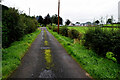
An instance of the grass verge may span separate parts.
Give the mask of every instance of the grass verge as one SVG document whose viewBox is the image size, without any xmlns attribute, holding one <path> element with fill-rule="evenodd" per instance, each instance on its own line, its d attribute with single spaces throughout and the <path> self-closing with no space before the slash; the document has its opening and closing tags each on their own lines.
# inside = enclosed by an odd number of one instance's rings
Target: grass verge
<svg viewBox="0 0 120 80">
<path fill-rule="evenodd" d="M 90 75 L 91 76 L 95 79 L 100 80 L 105 79 L 109 79 L 114 80 L 112 79 L 117 79 L 119 80 L 120 78 L 120 64 L 118 64 L 114 62 L 111 60 L 109 60 L 106 58 L 101 57 L 96 54 L 91 50 L 86 49 L 85 47 L 77 43 L 75 44 L 73 44 L 73 40 L 67 37 L 59 35 L 59 34 L 56 33 L 58 32 L 52 32 L 52 31 L 48 29 L 49 32 L 52 33 L 52 34 L 64 47 L 71 56 L 75 58 L 73 59 L 77 59 L 76 60 L 82 67 L 82 68 L 86 70 Z"/>
<path fill-rule="evenodd" d="M 30 34 L 25 35 L 20 41 L 15 41 L 17 42 L 12 43 L 10 47 L 3 49 L 2 50 L 2 79 L 5 79 L 10 76 L 11 73 L 18 67 L 21 62 L 22 57 L 24 56 L 28 49 L 31 45 L 32 43 L 36 38 L 41 31 L 42 30 L 37 29 L 39 30 L 37 30 L 34 32 Z"/>
</svg>

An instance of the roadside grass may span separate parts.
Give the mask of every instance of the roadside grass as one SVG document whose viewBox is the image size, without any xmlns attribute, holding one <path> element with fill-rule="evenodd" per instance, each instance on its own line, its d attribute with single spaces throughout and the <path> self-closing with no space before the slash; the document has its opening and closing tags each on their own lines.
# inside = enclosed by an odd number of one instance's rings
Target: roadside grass
<svg viewBox="0 0 120 80">
<path fill-rule="evenodd" d="M 24 56 L 28 49 L 31 45 L 34 40 L 35 40 L 37 36 L 41 31 L 42 30 L 37 29 L 39 30 L 37 30 L 34 32 L 30 34 L 25 35 L 20 41 L 15 41 L 17 42 L 12 43 L 10 47 L 3 49 L 2 50 L 2 79 L 5 79 L 11 75 L 14 70 L 16 70 L 16 68 L 20 65 L 22 57 Z"/>
<path fill-rule="evenodd" d="M 62 36 L 59 34 L 56 33 L 58 32 L 53 32 L 47 28 L 50 33 L 52 33 L 52 35 L 54 35 L 57 40 L 61 43 L 69 54 L 80 64 L 82 68 L 86 70 L 86 73 L 87 71 L 90 75 L 91 76 L 95 79 L 100 80 L 106 79 L 110 80 L 108 79 L 114 80 L 112 79 L 117 79 L 119 80 L 120 78 L 120 64 L 118 64 L 113 61 L 106 58 L 101 57 L 96 54 L 91 50 L 86 49 L 85 47 L 79 44 L 78 43 L 74 44 L 72 39 L 68 38 L 69 37 Z"/>
</svg>

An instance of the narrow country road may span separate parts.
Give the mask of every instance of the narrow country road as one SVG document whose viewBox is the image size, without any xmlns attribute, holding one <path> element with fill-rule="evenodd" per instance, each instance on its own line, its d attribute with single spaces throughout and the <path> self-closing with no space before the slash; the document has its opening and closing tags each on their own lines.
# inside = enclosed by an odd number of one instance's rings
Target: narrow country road
<svg viewBox="0 0 120 80">
<path fill-rule="evenodd" d="M 22 62 L 20 66 L 18 68 L 10 77 L 11 78 L 81 78 L 90 79 L 87 75 L 87 74 L 81 67 L 80 69 L 80 65 L 74 61 L 70 55 L 68 55 L 68 54 L 65 50 L 55 38 L 49 33 L 45 27 L 41 28 L 42 31 L 41 32 L 36 39 L 32 44 L 25 56 L 23 57 Z"/>
</svg>

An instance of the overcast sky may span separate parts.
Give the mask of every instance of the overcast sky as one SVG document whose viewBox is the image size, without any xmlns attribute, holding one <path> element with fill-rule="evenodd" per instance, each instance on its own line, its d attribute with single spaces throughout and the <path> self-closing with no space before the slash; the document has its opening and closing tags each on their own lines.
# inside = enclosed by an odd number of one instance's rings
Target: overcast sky
<svg viewBox="0 0 120 80">
<path fill-rule="evenodd" d="M 100 19 L 102 17 L 106 18 L 106 16 L 111 17 L 109 16 L 113 15 L 115 20 L 118 21 L 118 3 L 120 0 L 60 0 L 61 2 L 60 12 L 60 16 L 62 17 L 65 22 L 67 20 L 65 19 L 70 19 L 73 23 L 77 22 L 84 23 L 82 22 L 86 22 L 88 21 L 93 22 L 94 18 L 96 19 L 94 20 Z M 31 16 L 36 15 L 34 16 L 41 15 L 44 17 L 49 13 L 50 15 L 51 16 L 55 14 L 57 14 L 58 4 L 58 0 L 3 0 L 2 3 L 3 4 L 9 7 L 15 7 L 15 8 L 20 10 L 27 14 L 29 14 L 29 8 L 31 8 Z"/>
</svg>

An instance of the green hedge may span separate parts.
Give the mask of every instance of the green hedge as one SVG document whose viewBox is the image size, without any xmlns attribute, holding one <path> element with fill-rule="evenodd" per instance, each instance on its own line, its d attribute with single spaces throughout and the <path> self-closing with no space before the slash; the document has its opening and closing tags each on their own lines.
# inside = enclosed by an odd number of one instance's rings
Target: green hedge
<svg viewBox="0 0 120 80">
<path fill-rule="evenodd" d="M 18 40 L 23 36 L 26 34 L 34 32 L 37 28 L 37 24 L 38 24 L 36 19 L 33 17 L 28 16 L 25 14 L 20 14 L 19 11 L 14 8 L 9 8 L 5 9 L 4 7 L 6 6 L 2 6 L 3 11 L 2 14 L 2 40 L 3 48 L 9 47 L 11 43 Z"/>
<path fill-rule="evenodd" d="M 60 27 L 59 31 L 61 35 L 68 37 L 72 39 L 76 39 L 80 40 L 82 38 L 82 34 L 78 31 L 74 29 L 68 29 L 67 26 L 64 26 Z M 48 28 L 54 31 L 55 32 L 57 32 L 58 28 L 56 26 L 52 26 L 48 25 Z"/>
<path fill-rule="evenodd" d="M 72 39 L 79 39 L 80 40 L 82 36 L 82 35 L 79 31 L 74 29 L 70 29 L 68 32 L 68 37 L 70 37 Z"/>
<path fill-rule="evenodd" d="M 64 36 L 68 37 L 68 30 L 70 30 L 66 27 L 62 27 L 61 29 L 60 27 L 60 34 L 62 34 Z"/>
<path fill-rule="evenodd" d="M 109 52 L 113 52 L 114 53 L 116 58 L 117 58 L 118 61 L 120 61 L 120 29 L 114 30 L 115 29 L 109 30 L 102 28 L 96 28 L 94 29 L 90 29 L 85 33 L 84 38 L 85 41 L 84 44 L 87 48 L 94 50 L 97 54 L 102 56 L 106 56 L 106 53 Z"/>
</svg>

